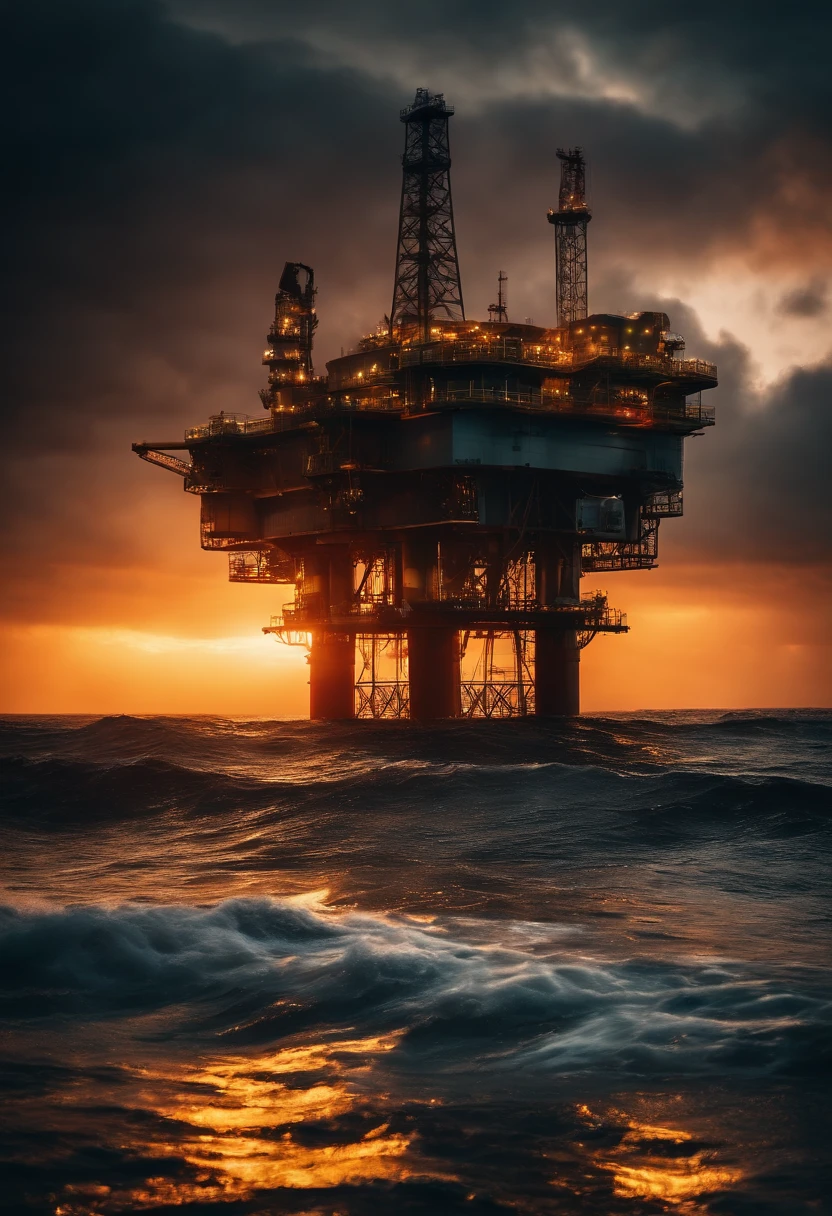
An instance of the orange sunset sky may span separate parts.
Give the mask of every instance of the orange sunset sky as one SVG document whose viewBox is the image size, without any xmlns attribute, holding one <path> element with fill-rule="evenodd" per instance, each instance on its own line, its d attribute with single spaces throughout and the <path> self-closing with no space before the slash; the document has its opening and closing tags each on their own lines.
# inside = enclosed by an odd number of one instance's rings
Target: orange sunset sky
<svg viewBox="0 0 832 1216">
<path fill-rule="evenodd" d="M 296 258 L 314 266 L 319 287 L 316 368 L 372 328 L 389 306 L 395 248 L 401 130 L 397 114 L 419 84 L 444 91 L 457 110 L 451 126 L 455 211 L 467 315 L 484 317 L 500 267 L 508 273 L 509 317 L 554 323 L 553 245 L 545 214 L 556 195 L 556 145 L 582 144 L 591 168 L 590 307 L 594 312 L 662 308 L 688 340 L 687 353 L 718 363 L 717 427 L 688 442 L 684 519 L 664 522 L 657 571 L 592 577 L 628 615 L 629 635 L 597 638 L 582 656 L 583 707 L 588 711 L 721 707 L 818 706 L 831 704 L 830 598 L 832 345 L 827 284 L 832 264 L 830 118 L 811 109 L 812 53 L 801 59 L 802 84 L 772 83 L 771 66 L 739 38 L 727 37 L 705 67 L 693 32 L 644 30 L 638 43 L 587 14 L 566 28 L 532 2 L 529 21 L 506 28 L 493 8 L 489 38 L 448 24 L 441 47 L 359 5 L 350 26 L 337 5 L 323 4 L 316 20 L 255 4 L 117 5 L 86 32 L 82 8 L 65 18 L 89 53 L 71 57 L 40 46 L 36 2 L 16 33 L 21 79 L 8 223 L 13 313 L 5 332 L 4 581 L 0 711 L 10 713 L 190 713 L 290 717 L 307 713 L 306 656 L 260 633 L 292 591 L 228 584 L 225 556 L 198 549 L 198 498 L 183 494 L 180 479 L 141 462 L 129 451 L 132 440 L 170 440 L 221 409 L 258 414 L 262 348 L 282 261 Z"/>
</svg>

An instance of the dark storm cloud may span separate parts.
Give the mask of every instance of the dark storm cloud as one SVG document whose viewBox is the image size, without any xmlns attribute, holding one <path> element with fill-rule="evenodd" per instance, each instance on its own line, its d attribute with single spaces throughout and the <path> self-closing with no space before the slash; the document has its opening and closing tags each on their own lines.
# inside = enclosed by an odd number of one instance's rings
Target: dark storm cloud
<svg viewBox="0 0 832 1216">
<path fill-rule="evenodd" d="M 718 363 L 720 387 L 707 394 L 707 403 L 716 406 L 717 426 L 687 442 L 685 458 L 686 518 L 665 524 L 663 549 L 702 562 L 765 562 L 815 566 L 828 565 L 832 556 L 832 496 L 829 491 L 829 453 L 832 449 L 832 358 L 815 367 L 792 370 L 767 391 L 754 390 L 754 366 L 747 349 L 727 335 L 717 342 L 707 340 L 694 313 L 680 301 L 655 298 L 650 305 L 668 312 L 699 356 Z"/>
<path fill-rule="evenodd" d="M 6 166 L 13 189 L 6 195 L 4 272 L 9 289 L 6 369 L 18 372 L 9 395 L 15 417 L 30 402 L 59 415 L 68 400 L 88 411 L 111 408 L 116 392 L 128 390 L 141 356 L 190 364 L 180 351 L 206 326 L 228 319 L 237 302 L 223 297 L 231 282 L 259 272 L 262 285 L 258 331 L 268 319 L 268 299 L 280 258 L 277 246 L 326 245 L 344 212 L 333 211 L 329 185 L 338 180 L 340 209 L 351 209 L 357 179 L 373 177 L 376 162 L 358 147 L 347 151 L 350 133 L 361 128 L 375 144 L 386 142 L 372 88 L 361 88 L 348 72 L 330 72 L 323 92 L 319 75 L 305 68 L 303 48 L 290 43 L 264 51 L 228 48 L 220 39 L 179 28 L 153 2 L 92 2 L 68 5 L 37 0 L 16 12 L 6 31 L 3 111 L 8 126 Z M 379 191 L 369 190 L 370 211 Z"/>
<path fill-rule="evenodd" d="M 832 496 L 830 492 L 829 459 L 832 448 L 832 361 L 820 367 L 795 371 L 767 395 L 761 411 L 748 413 L 734 429 L 730 451 L 732 461 L 720 461 L 725 485 L 735 479 L 732 495 L 740 537 L 749 537 L 753 556 L 764 560 L 771 552 L 795 561 L 828 561 L 832 553 Z"/>
<path fill-rule="evenodd" d="M 179 27 L 151 0 L 37 0 L 4 12 L 0 76 L 7 185 L 2 205 L 5 316 L 0 342 L 3 376 L 5 543 L 19 560 L 44 573 L 52 560 L 129 564 L 142 544 L 128 516 L 151 482 L 128 448 L 133 438 L 178 438 L 186 424 L 222 408 L 254 412 L 263 375 L 259 360 L 282 258 L 295 256 L 322 268 L 320 280 L 330 300 L 360 277 L 363 250 L 349 238 L 350 219 L 360 211 L 367 226 L 388 219 L 393 242 L 396 199 L 379 187 L 380 166 L 394 179 L 398 132 L 385 118 L 398 100 L 348 70 L 313 71 L 303 47 L 290 41 L 264 48 L 231 48 L 220 38 Z"/>
<path fill-rule="evenodd" d="M 811 280 L 802 287 L 786 293 L 781 298 L 778 304 L 778 309 L 783 315 L 800 318 L 811 318 L 823 315 L 828 309 L 828 289 L 825 282 L 817 280 Z"/>
<path fill-rule="evenodd" d="M 0 44 L 4 165 L 8 182 L 2 203 L 6 297 L 1 345 L 5 439 L 8 543 L 44 571 L 58 551 L 67 560 L 131 563 L 141 546 L 130 518 L 138 502 L 166 484 L 128 453 L 133 438 L 170 438 L 220 408 L 256 412 L 261 344 L 282 259 L 300 258 L 316 267 L 320 289 L 320 362 L 372 324 L 390 305 L 401 131 L 395 116 L 418 84 L 443 89 L 454 102 L 454 185 L 465 292 L 471 313 L 484 312 L 498 265 L 508 263 L 514 315 L 551 316 L 551 235 L 543 215 L 555 192 L 554 145 L 581 142 L 590 147 L 593 197 L 592 264 L 610 284 L 621 265 L 623 283 L 636 264 L 713 259 L 744 242 L 762 223 L 781 224 L 787 256 L 813 276 L 829 226 L 825 192 L 832 181 L 825 49 L 830 20 L 805 8 L 784 22 L 758 7 L 702 5 L 683 13 L 649 4 L 572 7 L 532 0 L 522 10 L 491 3 L 427 4 L 417 20 L 402 6 L 326 2 L 315 5 L 178 3 L 174 8 L 149 0 L 34 0 L 4 8 Z M 752 466 L 767 469 L 769 445 L 810 446 L 821 381 L 795 409 L 780 394 L 762 411 Z M 716 468 L 751 400 L 739 361 L 734 397 L 724 391 L 720 430 L 706 441 Z M 796 426 L 783 436 L 777 410 L 790 411 Z M 754 521 L 735 513 L 737 536 Z M 734 461 L 753 459 L 738 439 Z M 596 295 L 597 307 L 621 306 Z"/>
<path fill-rule="evenodd" d="M 497 0 L 424 0 L 416 19 L 411 8 L 364 0 L 345 5 L 339 0 L 321 0 L 312 8 L 266 0 L 238 0 L 232 7 L 219 0 L 171 0 L 174 12 L 200 26 L 221 29 L 227 36 L 242 38 L 295 34 L 318 46 L 369 48 L 383 44 L 405 53 L 427 50 L 436 62 L 447 60 L 503 68 L 520 51 L 547 32 L 581 31 L 607 56 L 607 66 L 623 65 L 661 81 L 678 80 L 701 91 L 729 73 L 737 77 L 736 84 L 762 95 L 777 96 L 784 81 L 800 80 L 802 97 L 815 85 L 826 87 L 826 8 L 819 2 L 796 5 L 786 15 L 781 7 L 742 0 L 729 5 L 713 0 L 673 8 L 648 0 L 621 5 L 617 0 L 596 0 L 592 5 L 576 6 L 568 0 L 527 0 L 520 9 Z M 723 81 L 720 97 L 733 95 Z M 499 92 L 499 79 L 492 86 Z"/>
<path fill-rule="evenodd" d="M 794 120 L 799 117 L 802 131 L 828 133 L 830 18 L 826 7 L 818 2 L 796 5 L 787 14 L 778 6 L 747 2 L 666 6 L 651 0 L 623 5 L 615 0 L 576 6 L 568 0 L 527 0 L 520 8 L 497 0 L 426 0 L 415 15 L 410 7 L 365 0 L 345 5 L 338 0 L 323 0 L 311 8 L 266 0 L 238 0 L 232 7 L 221 0 L 170 0 L 175 12 L 198 27 L 220 29 L 228 37 L 241 40 L 293 36 L 306 42 L 325 62 L 350 63 L 377 77 L 411 83 L 414 69 L 441 74 L 459 97 L 497 103 L 519 97 L 590 96 L 628 104 L 689 130 L 718 115 L 735 127 L 750 125 L 794 133 Z"/>
</svg>

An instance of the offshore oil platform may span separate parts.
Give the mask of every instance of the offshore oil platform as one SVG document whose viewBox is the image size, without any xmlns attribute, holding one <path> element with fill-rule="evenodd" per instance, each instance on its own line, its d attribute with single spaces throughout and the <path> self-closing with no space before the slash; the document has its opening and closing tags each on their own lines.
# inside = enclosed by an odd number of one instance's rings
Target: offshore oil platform
<svg viewBox="0 0 832 1216">
<path fill-rule="evenodd" d="M 263 361 L 269 369 L 260 418 L 225 412 L 186 432 L 183 441 L 133 444 L 138 456 L 183 476 L 186 491 L 200 496 L 202 547 L 227 551 L 231 581 L 294 585 L 294 597 L 264 630 L 283 642 L 308 647 L 312 719 L 502 717 L 579 713 L 579 652 L 599 633 L 626 632 L 626 618 L 599 591 L 581 592 L 581 576 L 655 567 L 660 520 L 682 514 L 683 440 L 715 420 L 700 394 L 717 383 L 714 365 L 684 356 L 685 344 L 663 313 L 588 314 L 587 230 L 590 219 L 582 149 L 557 150 L 561 171 L 558 206 L 547 214 L 555 233 L 556 327 L 509 321 L 504 273 L 486 321 L 465 318 L 451 197 L 448 125 L 454 109 L 440 95 L 419 88 L 413 104 L 401 111 L 405 143 L 395 282 L 390 316 L 352 351 L 326 364 L 327 376 L 315 376 L 312 357 L 316 318 L 314 272 L 301 262 L 285 264 Z"/>
</svg>

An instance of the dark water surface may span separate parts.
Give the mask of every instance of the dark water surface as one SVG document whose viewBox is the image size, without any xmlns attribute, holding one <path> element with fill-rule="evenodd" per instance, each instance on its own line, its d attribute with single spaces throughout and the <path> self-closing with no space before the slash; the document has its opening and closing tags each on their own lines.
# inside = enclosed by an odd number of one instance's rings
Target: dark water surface
<svg viewBox="0 0 832 1216">
<path fill-rule="evenodd" d="M 20 1213 L 287 1213 L 348 1216 L 373 1213 L 791 1214 L 832 1212 L 830 898 L 832 714 L 786 711 L 597 717 L 566 725 L 527 722 L 332 726 L 193 718 L 0 719 L 3 810 L 0 928 L 3 1086 L 0 1209 Z"/>
</svg>

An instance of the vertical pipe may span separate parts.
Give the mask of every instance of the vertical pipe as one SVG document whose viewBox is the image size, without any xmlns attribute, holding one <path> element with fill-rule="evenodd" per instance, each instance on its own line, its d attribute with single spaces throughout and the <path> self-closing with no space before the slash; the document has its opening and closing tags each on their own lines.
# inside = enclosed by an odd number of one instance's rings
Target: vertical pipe
<svg viewBox="0 0 832 1216">
<path fill-rule="evenodd" d="M 438 627 L 420 627 L 407 632 L 411 719 L 423 721 L 459 717 L 461 713 L 460 662 L 458 632 L 452 628 Z"/>
<path fill-rule="evenodd" d="M 315 630 L 309 657 L 310 679 L 310 719 L 315 720 L 334 720 L 355 718 L 355 640 L 352 636 Z"/>
</svg>

